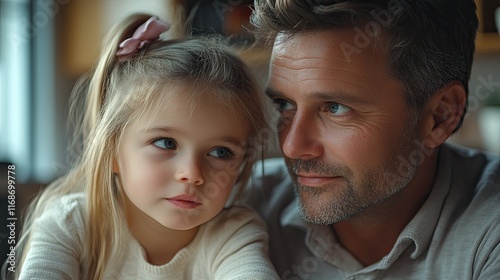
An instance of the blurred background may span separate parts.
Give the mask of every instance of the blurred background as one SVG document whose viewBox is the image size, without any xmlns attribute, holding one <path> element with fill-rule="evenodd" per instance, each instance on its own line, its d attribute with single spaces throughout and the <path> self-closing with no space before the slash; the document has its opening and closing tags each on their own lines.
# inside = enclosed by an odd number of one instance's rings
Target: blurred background
<svg viewBox="0 0 500 280">
<path fill-rule="evenodd" d="M 79 77 L 92 69 L 99 53 L 100 41 L 104 33 L 116 22 L 132 12 L 146 12 L 155 14 L 172 23 L 172 28 L 168 31 L 167 36 L 175 37 L 187 32 L 182 23 L 188 22 L 195 33 L 214 32 L 223 34 L 243 44 L 251 44 L 252 38 L 248 31 L 251 0 L 207 0 L 203 1 L 159 0 L 0 0 L 0 161 L 1 165 L 0 184 L 0 199 L 7 196 L 6 166 L 14 163 L 16 167 L 17 209 L 21 209 L 30 197 L 39 187 L 64 174 L 69 168 L 66 148 L 69 132 L 66 125 L 67 103 L 73 86 Z M 500 0 L 477 0 L 480 23 L 480 33 L 477 38 L 477 49 L 470 82 L 469 113 L 465 121 L 463 129 L 448 141 L 455 143 L 500 154 L 500 38 L 499 27 L 495 22 L 495 9 L 500 6 Z M 241 54 L 251 64 L 261 83 L 265 83 L 269 50 L 258 48 Z M 0 247 L 5 246 L 6 229 L 0 227 Z M 0 208 L 0 218 L 3 222 L 7 216 L 7 206 L 2 204 Z"/>
</svg>

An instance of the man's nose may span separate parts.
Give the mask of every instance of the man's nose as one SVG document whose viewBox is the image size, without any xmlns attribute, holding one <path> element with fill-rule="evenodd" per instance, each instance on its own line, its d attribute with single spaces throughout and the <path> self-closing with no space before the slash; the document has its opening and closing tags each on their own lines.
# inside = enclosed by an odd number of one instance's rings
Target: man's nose
<svg viewBox="0 0 500 280">
<path fill-rule="evenodd" d="M 291 119 L 283 121 L 281 128 L 283 129 L 279 132 L 281 147 L 282 151 L 286 157 L 294 159 L 300 158 L 303 159 L 308 159 L 320 156 L 323 151 L 322 145 L 320 143 L 320 139 L 318 131 L 317 121 L 313 115 L 297 111 Z"/>
</svg>

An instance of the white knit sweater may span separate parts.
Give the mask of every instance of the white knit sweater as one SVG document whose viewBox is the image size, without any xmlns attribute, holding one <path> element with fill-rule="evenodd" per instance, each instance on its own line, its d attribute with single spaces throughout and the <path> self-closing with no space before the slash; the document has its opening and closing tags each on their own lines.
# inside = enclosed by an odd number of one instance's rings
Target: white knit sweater
<svg viewBox="0 0 500 280">
<path fill-rule="evenodd" d="M 121 256 L 110 261 L 105 279 L 257 279 L 261 280 L 270 279 L 279 279 L 267 256 L 268 241 L 262 220 L 248 208 L 237 206 L 224 210 L 217 216 L 207 223 L 201 226 L 196 236 L 188 246 L 179 251 L 169 263 L 159 266 L 149 264 L 146 260 L 144 250 L 136 240 L 131 237 Z M 19 279 L 85 279 L 86 262 L 82 257 L 84 234 L 84 211 L 85 203 L 83 194 L 74 194 L 63 197 L 57 205 L 46 212 L 35 221 L 31 237 L 31 242 L 27 256 Z"/>
</svg>

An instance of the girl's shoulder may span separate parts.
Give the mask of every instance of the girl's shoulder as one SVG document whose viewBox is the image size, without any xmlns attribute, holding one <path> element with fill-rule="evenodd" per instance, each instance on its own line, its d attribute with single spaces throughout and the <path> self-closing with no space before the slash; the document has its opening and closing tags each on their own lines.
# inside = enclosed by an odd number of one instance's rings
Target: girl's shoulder
<svg viewBox="0 0 500 280">
<path fill-rule="evenodd" d="M 79 214 L 83 213 L 86 203 L 85 195 L 82 193 L 71 193 L 73 194 L 68 194 L 54 200 L 48 208 L 47 211 L 52 211 L 59 215 L 64 216 Z"/>
<path fill-rule="evenodd" d="M 55 199 L 49 202 L 41 215 L 34 221 L 35 225 L 45 224 L 45 226 L 50 225 L 68 231 L 83 229 L 84 225 L 86 201 L 84 193 L 72 193 Z"/>
<path fill-rule="evenodd" d="M 220 226 L 229 225 L 232 227 L 239 227 L 244 226 L 249 224 L 253 224 L 260 227 L 264 225 L 263 221 L 257 213 L 253 209 L 248 206 L 244 205 L 236 205 L 231 207 L 223 209 L 220 213 L 209 222 L 214 226 Z"/>
<path fill-rule="evenodd" d="M 264 222 L 256 212 L 249 207 L 244 205 L 238 205 L 223 209 L 220 213 L 211 220 L 202 226 L 200 230 L 204 236 L 203 238 L 213 239 L 217 239 L 225 243 L 228 239 L 242 238 L 242 236 L 253 235 L 253 238 L 262 234 L 266 234 L 266 227 Z"/>
<path fill-rule="evenodd" d="M 80 194 L 72 194 L 59 197 L 55 197 L 51 200 L 46 202 L 40 215 L 34 219 L 28 230 L 29 234 L 29 241 L 26 245 L 26 258 L 23 264 L 22 279 L 40 279 L 40 274 L 53 279 L 78 275 L 79 267 L 82 263 L 84 248 L 84 221 L 83 217 L 85 201 L 84 196 Z"/>
<path fill-rule="evenodd" d="M 232 274 L 229 271 L 241 269 L 245 270 L 250 269 L 250 271 L 256 267 L 246 267 L 248 266 L 263 264 L 267 267 L 265 263 L 263 252 L 267 252 L 268 237 L 264 223 L 260 217 L 252 210 L 248 207 L 244 206 L 232 206 L 221 211 L 218 215 L 208 222 L 201 226 L 195 240 L 188 246 L 192 252 L 196 252 L 196 259 L 210 264 L 208 270 L 211 273 L 227 273 Z"/>
</svg>

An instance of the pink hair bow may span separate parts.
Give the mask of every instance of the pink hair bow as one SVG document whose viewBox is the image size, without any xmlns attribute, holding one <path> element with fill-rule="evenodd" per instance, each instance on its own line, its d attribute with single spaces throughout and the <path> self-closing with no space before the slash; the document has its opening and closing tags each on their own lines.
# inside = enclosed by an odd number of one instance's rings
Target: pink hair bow
<svg viewBox="0 0 500 280">
<path fill-rule="evenodd" d="M 157 17 L 153 16 L 140 26 L 137 29 L 134 33 L 132 37 L 127 39 L 120 43 L 120 48 L 116 54 L 116 55 L 120 57 L 129 55 L 134 53 L 138 50 L 142 48 L 147 44 L 151 42 L 159 39 L 160 34 L 168 30 L 169 26 L 167 23 L 160 20 Z"/>
</svg>

